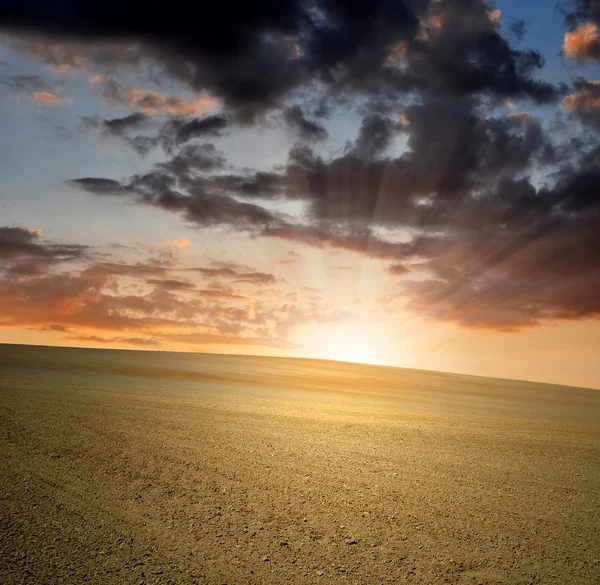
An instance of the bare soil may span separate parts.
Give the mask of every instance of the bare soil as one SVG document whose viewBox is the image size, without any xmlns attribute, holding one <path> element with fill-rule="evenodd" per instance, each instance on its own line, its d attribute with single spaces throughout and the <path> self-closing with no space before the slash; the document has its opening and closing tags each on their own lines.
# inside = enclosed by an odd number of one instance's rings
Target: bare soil
<svg viewBox="0 0 600 585">
<path fill-rule="evenodd" d="M 0 346 L 0 583 L 192 584 L 369 583 L 460 584 L 600 584 L 600 391 L 320 361 L 9 346 Z"/>
</svg>

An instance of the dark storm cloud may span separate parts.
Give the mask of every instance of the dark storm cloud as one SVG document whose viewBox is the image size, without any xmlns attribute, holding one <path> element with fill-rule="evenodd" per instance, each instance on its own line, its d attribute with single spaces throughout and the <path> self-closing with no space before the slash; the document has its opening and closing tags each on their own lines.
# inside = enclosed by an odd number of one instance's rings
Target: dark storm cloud
<svg viewBox="0 0 600 585">
<path fill-rule="evenodd" d="M 149 122 L 149 116 L 139 112 L 137 112 L 122 118 L 116 118 L 104 120 L 103 122 L 105 130 L 114 135 L 122 136 L 123 134 L 132 130 L 137 130 L 144 127 Z"/>
<path fill-rule="evenodd" d="M 402 302 L 419 314 L 465 326 L 516 329 L 549 320 L 598 316 L 600 205 L 600 153 L 588 137 L 558 145 L 544 132 L 541 121 L 523 112 L 501 115 L 489 105 L 520 97 L 544 104 L 564 97 L 563 106 L 590 128 L 598 128 L 597 90 L 592 82 L 577 81 L 574 94 L 566 96 L 566 86 L 547 83 L 535 77 L 545 63 L 538 51 L 514 48 L 500 30 L 499 15 L 483 0 L 398 1 L 298 0 L 279 2 L 264 1 L 232 6 L 207 5 L 203 19 L 182 18 L 180 10 L 164 10 L 157 4 L 120 3 L 118 19 L 109 5 L 63 2 L 64 11 L 52 11 L 52 1 L 26 13 L 17 3 L 1 10 L 0 19 L 12 35 L 11 47 L 56 67 L 88 67 L 93 73 L 134 69 L 179 82 L 218 101 L 222 114 L 189 119 L 173 114 L 153 136 L 134 136 L 147 121 L 141 113 L 113 120 L 85 119 L 81 123 L 125 140 L 142 153 L 160 144 L 170 157 L 147 171 L 119 181 L 105 178 L 77 178 L 69 184 L 94 194 L 119 196 L 176 213 L 197 227 L 220 227 L 315 247 L 346 251 L 389 262 L 388 272 L 399 277 Z M 317 120 L 342 99 L 346 105 L 360 103 L 365 117 L 354 141 L 341 153 L 325 156 L 305 144 L 294 146 L 285 165 L 271 169 L 234 169 L 212 143 L 198 142 L 219 137 L 238 124 L 278 118 L 304 142 L 328 137 L 325 129 Z M 172 306 L 183 315 L 190 308 L 175 296 L 191 293 L 182 281 L 163 274 L 142 276 L 155 290 L 145 299 L 118 299 L 123 320 L 134 307 L 150 319 L 158 306 L 166 315 Z M 581 0 L 570 3 L 564 53 L 578 59 L 595 58 L 597 3 Z M 106 77 L 100 90 L 107 101 L 156 111 L 190 106 Z M 206 277 L 256 285 L 271 285 L 266 275 L 223 266 L 198 269 Z M 224 336 L 245 316 L 230 306 L 212 321 Z M 273 211 L 275 202 L 286 200 L 301 204 L 302 210 L 295 219 Z M 399 156 L 392 148 L 401 136 L 407 147 Z M 115 277 L 90 270 L 85 279 Z M 307 318 L 291 314 L 279 327 Z M 513 26 L 512 34 L 521 39 L 524 28 Z M 118 301 L 102 299 L 107 306 Z M 254 330 L 253 339 L 264 338 Z"/>
<path fill-rule="evenodd" d="M 179 290 L 194 289 L 195 287 L 194 283 L 188 281 L 172 279 L 148 279 L 146 282 L 149 284 L 153 285 L 167 289 L 175 290 Z"/>
<path fill-rule="evenodd" d="M 576 166 L 565 166 L 557 173 L 555 185 L 536 191 L 529 182 L 506 179 L 495 189 L 486 215 L 481 215 L 481 224 L 466 230 L 457 222 L 449 222 L 443 235 L 436 237 L 420 254 L 419 270 L 429 273 L 430 278 L 418 281 L 403 281 L 402 295 L 409 300 L 409 308 L 420 314 L 470 327 L 514 330 L 554 319 L 580 319 L 600 316 L 600 303 L 595 292 L 600 285 L 598 258 L 600 254 L 600 159 L 597 148 L 584 156 Z"/>
<path fill-rule="evenodd" d="M 427 42 L 423 42 L 410 49 L 408 70 L 400 73 L 394 71 L 389 74 L 390 86 L 400 89 L 419 89 L 431 95 L 463 96 L 488 91 L 504 97 L 527 97 L 538 103 L 553 102 L 566 91 L 566 85 L 555 85 L 533 79 L 533 74 L 544 66 L 544 59 L 538 52 L 530 50 L 516 50 L 490 25 L 472 28 L 461 20 L 461 14 L 452 12 L 448 9 L 448 22 Z"/>
<path fill-rule="evenodd" d="M 161 138 L 166 150 L 170 150 L 174 147 L 190 141 L 197 138 L 214 137 L 218 137 L 223 135 L 223 131 L 227 128 L 228 122 L 225 117 L 218 115 L 210 115 L 202 118 L 184 119 L 178 119 L 170 120 L 166 123 L 161 132 Z"/>
<path fill-rule="evenodd" d="M 81 133 L 86 133 L 95 130 L 100 130 L 103 137 L 108 138 L 116 138 L 123 141 L 140 155 L 144 156 L 161 143 L 160 137 L 156 135 L 143 135 L 131 136 L 134 132 L 150 128 L 155 124 L 151 116 L 145 114 L 140 112 L 137 112 L 121 118 L 104 119 L 97 115 L 89 116 L 82 116 L 77 126 L 77 130 Z"/>
<path fill-rule="evenodd" d="M 111 5 L 82 4 L 77 2 L 61 2 L 59 6 L 52 2 L 40 4 L 33 10 L 18 4 L 3 5 L 0 16 L 4 29 L 23 32 L 42 32 L 55 39 L 68 39 L 98 43 L 104 41 L 137 44 L 138 60 L 152 60 L 174 78 L 188 82 L 194 88 L 207 89 L 222 99 L 228 105 L 246 110 L 249 116 L 256 109 L 274 103 L 299 81 L 301 72 L 291 58 L 295 47 L 288 37 L 298 35 L 303 22 L 309 19 L 306 8 L 299 2 L 274 2 L 266 0 L 258 2 L 240 3 L 233 8 L 230 4 L 214 3 L 203 7 L 204 14 L 200 19 L 185 17 L 184 7 L 171 6 L 166 10 L 163 4 L 152 2 L 141 5 L 133 0 L 119 4 L 117 19 Z M 119 63 L 120 55 L 116 52 L 109 57 Z M 123 59 L 132 59 L 129 55 L 124 54 Z"/>
<path fill-rule="evenodd" d="M 164 163 L 157 164 L 156 168 L 169 173 L 181 179 L 186 176 L 190 176 L 200 172 L 205 172 L 217 170 L 226 166 L 226 160 L 223 153 L 217 149 L 213 144 L 207 143 L 205 144 L 189 144 L 180 149 L 170 160 Z"/>
<path fill-rule="evenodd" d="M 454 238 L 428 263 L 419 267 L 428 271 L 431 278 L 418 281 L 404 281 L 401 289 L 403 297 L 409 300 L 408 307 L 419 314 L 469 327 L 515 330 L 553 319 L 577 319 L 599 317 L 600 303 L 594 291 L 600 286 L 600 275 L 597 264 L 600 242 L 598 235 L 598 220 L 577 219 L 567 224 L 535 233 L 525 227 L 491 235 L 486 239 L 471 236 L 467 241 Z"/>
<path fill-rule="evenodd" d="M 87 246 L 60 243 L 44 240 L 40 236 L 40 230 L 30 230 L 20 226 L 5 226 L 0 228 L 0 273 L 5 278 L 23 278 L 45 273 L 52 267 L 61 264 L 85 259 L 90 251 Z"/>
<path fill-rule="evenodd" d="M 527 97 L 543 103 L 555 99 L 563 89 L 534 79 L 534 73 L 543 66 L 543 58 L 535 51 L 514 49 L 502 35 L 488 3 L 483 0 L 440 1 L 416 0 L 412 2 L 381 0 L 362 2 L 355 0 L 294 0 L 287 2 L 260 0 L 232 5 L 215 3 L 203 7 L 203 18 L 186 18 L 173 6 L 166 10 L 157 1 L 142 5 L 132 0 L 120 3 L 116 19 L 112 6 L 57 0 L 36 5 L 35 11 L 21 3 L 4 4 L 0 12 L 2 27 L 13 35 L 11 47 L 56 67 L 90 67 L 102 71 L 152 64 L 155 70 L 198 91 L 207 91 L 241 119 L 248 122 L 264 111 L 283 106 L 286 99 L 298 88 L 318 87 L 331 96 L 357 92 L 395 100 L 400 92 L 417 90 L 433 95 L 465 96 L 478 92 L 490 92 L 502 96 Z M 44 34 L 45 41 L 32 34 Z"/>
<path fill-rule="evenodd" d="M 203 185 L 202 180 L 188 179 L 189 187 L 185 192 L 178 191 L 177 184 L 179 180 L 185 181 L 185 176 L 178 177 L 168 173 L 178 171 L 177 162 L 157 165 L 166 172 L 157 171 L 135 176 L 126 184 L 111 179 L 93 178 L 74 179 L 67 182 L 72 186 L 97 195 L 132 196 L 137 202 L 157 207 L 172 212 L 182 212 L 186 220 L 203 227 L 222 226 L 245 230 L 252 230 L 278 224 L 282 221 L 277 215 L 253 203 L 241 202 L 228 195 L 214 193 Z M 190 172 L 190 168 L 182 167 L 186 173 Z M 209 164 L 204 160 L 203 165 Z"/>
<path fill-rule="evenodd" d="M 354 148 L 356 153 L 364 158 L 371 159 L 376 157 L 386 151 L 393 141 L 396 130 L 401 126 L 390 119 L 377 115 L 368 115 L 363 120 Z"/>
<path fill-rule="evenodd" d="M 288 198 L 306 201 L 312 219 L 400 226 L 421 227 L 443 225 L 464 200 L 474 212 L 483 207 L 473 194 L 489 191 L 489 186 L 504 175 L 526 175 L 534 166 L 554 163 L 558 155 L 551 141 L 544 135 L 539 121 L 526 116 L 488 117 L 473 100 L 440 101 L 404 107 L 402 132 L 406 133 L 408 150 L 397 158 L 384 158 L 379 155 L 389 144 L 393 133 L 399 131 L 399 125 L 381 117 L 367 117 L 363 123 L 356 141 L 347 154 L 328 160 L 323 159 L 307 148 L 295 148 L 291 151 L 287 167 L 280 173 L 220 177 L 216 183 L 242 197 Z"/>
<path fill-rule="evenodd" d="M 110 179 L 89 177 L 67 181 L 70 185 L 95 194 L 102 195 L 112 195 L 117 196 L 127 194 L 130 192 L 127 188 L 118 181 Z"/>
<path fill-rule="evenodd" d="M 533 167 L 558 162 L 557 150 L 544 134 L 538 121 L 528 116 L 514 115 L 489 117 L 474 100 L 436 101 L 405 107 L 401 113 L 402 123 L 380 116 L 369 115 L 364 120 L 354 145 L 341 157 L 324 160 L 307 147 L 296 147 L 290 153 L 288 164 L 283 170 L 210 175 L 226 164 L 221 154 L 210 144 L 185 146 L 167 162 L 156 165 L 154 171 L 133 177 L 125 183 L 98 179 L 79 179 L 70 183 L 92 192 L 134 196 L 140 201 L 174 211 L 182 210 L 189 220 L 201 225 L 254 225 L 255 232 L 265 228 L 271 233 L 296 234 L 303 240 L 308 232 L 313 238 L 313 226 L 306 232 L 261 206 L 260 200 L 295 199 L 306 203 L 309 216 L 313 221 L 329 221 L 361 226 L 373 224 L 419 228 L 443 226 L 460 210 L 460 222 L 477 226 L 494 204 L 505 205 L 501 196 L 494 198 L 493 187 L 500 179 L 509 175 L 526 177 Z M 396 132 L 403 132 L 407 138 L 408 150 L 397 158 L 381 157 Z M 529 194 L 528 205 L 536 205 L 536 194 Z M 339 231 L 325 230 L 324 234 L 338 237 Z"/>
<path fill-rule="evenodd" d="M 328 132 L 324 127 L 317 123 L 306 118 L 301 106 L 295 105 L 284 109 L 282 116 L 283 120 L 290 130 L 297 134 L 303 140 L 307 141 L 320 140 L 324 140 L 328 138 Z"/>
<path fill-rule="evenodd" d="M 600 314 L 600 305 L 594 292 L 600 283 L 600 271 L 597 260 L 600 255 L 600 147 L 564 157 L 544 135 L 539 123 L 528 116 L 514 115 L 492 119 L 472 106 L 458 104 L 436 107 L 437 118 L 426 105 L 408 107 L 404 112 L 409 151 L 397 159 L 371 160 L 349 155 L 326 162 L 304 150 L 293 152 L 282 182 L 285 194 L 306 199 L 317 227 L 287 225 L 265 231 L 264 235 L 326 248 L 335 248 L 402 263 L 389 268 L 392 273 L 404 274 L 409 270 L 427 274 L 431 277 L 414 281 L 407 276 L 402 280 L 402 298 L 414 312 L 466 326 L 512 330 L 534 325 L 550 319 L 590 318 Z M 409 241 L 401 243 L 387 242 L 363 226 L 368 223 L 410 228 L 418 233 Z M 528 177 L 531 170 L 552 164 L 559 166 L 551 184 L 537 189 Z"/>
<path fill-rule="evenodd" d="M 572 30 L 581 24 L 591 21 L 600 25 L 600 3 L 596 0 L 568 0 L 561 3 L 560 6 L 565 16 L 566 23 Z"/>
<path fill-rule="evenodd" d="M 79 259 L 83 257 L 88 249 L 86 246 L 54 243 L 41 240 L 40 235 L 40 230 L 30 230 L 20 226 L 2 226 L 0 230 L 0 258 L 9 261 L 22 258 L 41 260 L 52 263 Z"/>
<path fill-rule="evenodd" d="M 378 237 L 369 228 L 357 227 L 349 229 L 339 229 L 334 226 L 326 227 L 316 227 L 300 225 L 287 225 L 266 230 L 261 235 L 265 237 L 276 238 L 304 244 L 319 248 L 343 250 L 361 254 L 367 257 L 384 260 L 404 260 L 412 258 L 415 253 L 416 243 L 397 243 L 384 240 Z"/>
<path fill-rule="evenodd" d="M 524 114 L 493 115 L 476 100 L 432 100 L 402 108 L 397 123 L 385 117 L 367 116 L 346 154 L 326 161 L 307 147 L 294 147 L 285 168 L 270 172 L 213 174 L 213 166 L 204 164 L 205 155 L 215 153 L 208 145 L 192 145 L 200 150 L 183 150 L 153 172 L 133 177 L 124 184 L 90 184 L 92 193 L 105 188 L 172 211 L 181 211 L 186 219 L 200 226 L 215 225 L 246 229 L 258 236 L 281 239 L 320 248 L 342 250 L 392 262 L 390 273 L 402 276 L 403 301 L 420 314 L 470 327 L 514 329 L 533 325 L 548 319 L 582 318 L 596 315 L 598 308 L 589 292 L 597 285 L 600 223 L 600 175 L 598 149 L 590 146 L 578 156 L 547 139 L 538 120 Z M 298 223 L 271 214 L 260 202 L 285 198 L 301 201 L 306 205 L 306 223 Z M 227 266 L 199 269 L 204 276 L 260 284 L 269 284 Z M 384 154 L 394 132 L 402 132 L 407 140 L 407 151 L 394 159 Z M 532 170 L 555 167 L 550 184 L 536 188 L 529 179 Z M 386 240 L 376 229 L 381 226 L 392 229 L 407 228 L 413 235 L 402 241 Z M 426 277 L 413 281 L 411 274 L 417 272 Z M 566 281 L 578 283 L 571 288 L 562 285 Z"/>
<path fill-rule="evenodd" d="M 560 217 L 568 219 L 574 216 L 579 217 L 583 215 L 590 220 L 600 220 L 600 144 L 581 157 L 577 165 L 563 168 L 556 174 L 557 178 L 556 184 L 551 192 L 551 196 L 554 203 L 554 208 L 560 212 Z"/>
</svg>

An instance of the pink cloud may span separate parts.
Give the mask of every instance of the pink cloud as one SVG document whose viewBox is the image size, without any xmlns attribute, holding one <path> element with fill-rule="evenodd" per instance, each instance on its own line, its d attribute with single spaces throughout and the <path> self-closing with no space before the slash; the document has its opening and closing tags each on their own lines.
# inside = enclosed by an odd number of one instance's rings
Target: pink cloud
<svg viewBox="0 0 600 585">
<path fill-rule="evenodd" d="M 40 91 L 32 94 L 31 98 L 34 102 L 45 105 L 53 105 L 51 106 L 70 104 L 74 101 L 70 98 L 64 98 L 57 95 L 53 93 L 45 91 Z"/>
</svg>

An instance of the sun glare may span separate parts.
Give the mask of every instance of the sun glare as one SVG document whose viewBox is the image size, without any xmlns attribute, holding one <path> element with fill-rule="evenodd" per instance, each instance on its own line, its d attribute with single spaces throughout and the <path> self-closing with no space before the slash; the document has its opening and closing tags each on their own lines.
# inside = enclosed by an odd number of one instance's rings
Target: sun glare
<svg viewBox="0 0 600 585">
<path fill-rule="evenodd" d="M 385 353 L 378 338 L 369 331 L 355 326 L 349 327 L 340 326 L 334 328 L 326 333 L 322 336 L 320 346 L 315 356 L 321 359 L 325 359 L 370 364 L 386 364 Z"/>
</svg>

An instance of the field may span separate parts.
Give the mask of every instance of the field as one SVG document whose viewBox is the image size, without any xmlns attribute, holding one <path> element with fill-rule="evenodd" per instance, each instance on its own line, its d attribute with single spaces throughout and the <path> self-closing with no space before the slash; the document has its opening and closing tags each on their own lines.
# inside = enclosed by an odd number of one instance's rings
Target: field
<svg viewBox="0 0 600 585">
<path fill-rule="evenodd" d="M 594 390 L 325 361 L 0 345 L 0 583 L 188 584 L 373 583 L 556 585 L 600 583 L 600 391 Z"/>
</svg>

